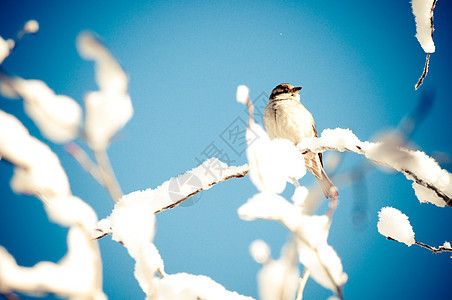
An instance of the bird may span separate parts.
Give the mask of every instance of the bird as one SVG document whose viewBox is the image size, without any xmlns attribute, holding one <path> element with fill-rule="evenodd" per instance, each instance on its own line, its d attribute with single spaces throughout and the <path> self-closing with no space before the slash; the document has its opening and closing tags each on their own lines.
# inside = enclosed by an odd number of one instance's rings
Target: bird
<svg viewBox="0 0 452 300">
<path fill-rule="evenodd" d="M 311 113 L 301 104 L 299 92 L 303 88 L 298 86 L 295 87 L 287 83 L 281 83 L 273 89 L 269 98 L 269 102 L 264 110 L 263 119 L 265 128 L 270 139 L 282 138 L 291 141 L 295 146 L 305 138 L 318 137 L 314 120 Z M 323 169 L 322 153 L 315 153 L 309 151 L 303 152 L 306 168 L 309 171 L 315 176 L 326 198 L 330 198 L 337 197 L 338 193 L 336 188 Z"/>
</svg>

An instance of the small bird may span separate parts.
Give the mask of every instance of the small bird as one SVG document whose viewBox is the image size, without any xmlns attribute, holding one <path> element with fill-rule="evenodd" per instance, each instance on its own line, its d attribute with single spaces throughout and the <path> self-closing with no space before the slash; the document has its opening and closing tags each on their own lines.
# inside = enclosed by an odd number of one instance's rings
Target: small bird
<svg viewBox="0 0 452 300">
<path fill-rule="evenodd" d="M 279 138 L 287 139 L 296 145 L 301 142 L 304 138 L 311 137 L 318 137 L 314 120 L 311 114 L 300 102 L 300 97 L 299 93 L 302 87 L 295 87 L 290 84 L 282 83 L 275 87 L 270 95 L 269 102 L 264 111 L 263 118 L 265 127 L 270 139 Z M 320 153 L 306 152 L 304 156 L 306 168 L 315 176 L 319 183 L 326 198 L 331 198 L 337 195 L 337 190 L 323 169 L 322 154 Z"/>
</svg>

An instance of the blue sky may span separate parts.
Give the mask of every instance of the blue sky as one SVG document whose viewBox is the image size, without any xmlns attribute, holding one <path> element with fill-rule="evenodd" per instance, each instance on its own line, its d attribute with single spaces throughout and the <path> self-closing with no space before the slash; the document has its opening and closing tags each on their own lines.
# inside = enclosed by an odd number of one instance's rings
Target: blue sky
<svg viewBox="0 0 452 300">
<path fill-rule="evenodd" d="M 4 38 L 12 37 L 28 19 L 36 19 L 40 24 L 39 34 L 25 38 L 3 65 L 9 72 L 28 79 L 42 79 L 58 93 L 69 95 L 83 105 L 83 95 L 95 88 L 92 63 L 84 61 L 78 56 L 75 46 L 76 35 L 85 29 L 97 32 L 130 76 L 129 90 L 135 110 L 134 117 L 118 135 L 108 151 L 122 189 L 125 193 L 157 186 L 169 178 L 197 166 L 211 143 L 236 164 L 246 163 L 246 156 L 222 134 L 235 122 L 246 120 L 245 107 L 234 100 L 237 85 L 246 84 L 258 106 L 265 105 L 266 97 L 277 84 L 285 82 L 303 86 L 301 101 L 313 113 L 319 133 L 326 128 L 349 128 L 362 140 L 369 140 L 397 126 L 404 117 L 414 110 L 423 95 L 433 95 L 434 102 L 424 121 L 418 124 L 411 140 L 414 146 L 430 155 L 452 154 L 450 135 L 452 44 L 451 5 L 446 1 L 438 1 L 435 13 L 435 34 L 436 53 L 432 54 L 428 76 L 418 91 L 413 88 L 422 71 L 425 54 L 415 38 L 415 25 L 409 1 L 288 1 L 283 4 L 277 1 L 207 1 L 82 1 L 48 1 L 44 4 L 28 1 L 11 1 L 0 4 L 0 35 Z M 436 246 L 451 238 L 450 208 L 439 208 L 418 202 L 409 182 L 401 175 L 373 169 L 358 186 L 340 188 L 340 203 L 334 218 L 329 241 L 338 253 L 349 276 L 344 292 L 346 299 L 443 298 L 449 288 L 451 260 L 447 254 L 432 255 L 426 250 L 385 240 L 376 230 L 377 213 L 382 206 L 394 206 L 409 216 L 418 240 Z M 196 205 L 176 208 L 158 215 L 155 242 L 163 258 L 168 273 L 185 272 L 210 276 L 230 290 L 257 298 L 256 276 L 259 266 L 248 254 L 248 246 L 253 239 L 261 238 L 270 244 L 273 257 L 279 257 L 280 248 L 289 237 L 282 225 L 268 221 L 242 221 L 237 214 L 237 208 L 257 191 L 248 178 L 230 180 L 204 192 Z M 66 251 L 65 241 L 67 230 L 49 222 L 38 199 L 13 194 L 8 186 L 13 167 L 0 163 L 0 242 L 22 265 L 31 266 L 42 260 L 58 261 Z M 100 241 L 104 266 L 104 289 L 110 299 L 143 299 L 144 295 L 133 277 L 133 262 L 124 247 L 107 237 Z M 114 206 L 106 193 L 66 154 L 61 146 L 50 143 L 68 173 L 73 193 L 92 205 L 100 217 L 106 217 Z M 17 115 L 36 137 L 45 140 L 33 124 L 23 113 L 22 102 L 1 98 L 0 109 Z M 305 290 L 306 299 L 326 299 L 330 293 L 310 279 Z M 339 171 L 347 171 L 363 161 L 358 155 L 346 154 Z M 357 209 L 368 217 L 361 225 L 353 221 Z M 301 184 L 314 184 L 312 175 L 306 175 Z M 451 162 L 446 160 L 440 164 L 451 172 Z M 291 196 L 289 187 L 284 196 Z"/>
</svg>

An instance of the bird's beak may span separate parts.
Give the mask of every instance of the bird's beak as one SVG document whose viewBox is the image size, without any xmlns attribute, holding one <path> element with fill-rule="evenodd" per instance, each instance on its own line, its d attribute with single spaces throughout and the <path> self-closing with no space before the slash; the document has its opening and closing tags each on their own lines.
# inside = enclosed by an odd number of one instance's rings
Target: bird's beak
<svg viewBox="0 0 452 300">
<path fill-rule="evenodd" d="M 293 90 L 294 93 L 298 93 L 302 88 L 303 87 L 294 87 Z"/>
</svg>

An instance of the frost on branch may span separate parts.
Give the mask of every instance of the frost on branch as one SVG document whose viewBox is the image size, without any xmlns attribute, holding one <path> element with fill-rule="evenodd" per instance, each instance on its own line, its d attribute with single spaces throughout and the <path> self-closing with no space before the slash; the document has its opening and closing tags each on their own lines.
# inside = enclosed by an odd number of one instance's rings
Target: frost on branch
<svg viewBox="0 0 452 300">
<path fill-rule="evenodd" d="M 96 65 L 96 81 L 100 90 L 88 93 L 85 98 L 86 114 L 86 122 L 85 126 L 86 136 L 89 146 L 96 151 L 102 151 L 106 149 L 114 135 L 129 121 L 133 114 L 133 109 L 130 97 L 127 92 L 128 80 L 127 75 L 105 46 L 92 34 L 85 32 L 79 35 L 77 42 L 78 50 L 81 56 L 88 60 L 94 60 Z"/>
<path fill-rule="evenodd" d="M 389 238 L 402 242 L 409 246 L 415 243 L 414 234 L 412 227 L 409 221 L 407 216 L 398 210 L 394 208 L 390 207 L 385 207 L 380 210 L 379 215 L 379 220 L 377 225 L 379 233 Z"/>
<path fill-rule="evenodd" d="M 415 244 L 426 249 L 430 251 L 434 254 L 446 252 L 452 252 L 452 249 L 450 243 L 446 241 L 443 245 L 436 248 L 418 241 L 414 237 L 414 233 L 411 224 L 410 224 L 407 216 L 398 210 L 394 208 L 390 207 L 385 207 L 380 210 L 379 215 L 379 220 L 377 225 L 379 233 L 387 237 L 387 239 L 402 242 L 409 246 Z"/>
<path fill-rule="evenodd" d="M 446 203 L 443 199 L 439 198 L 434 190 L 430 189 L 427 188 L 414 182 L 412 184 L 413 189 L 415 192 L 416 197 L 418 198 L 421 203 L 431 203 L 439 207 L 443 207 L 447 204 Z"/>
<path fill-rule="evenodd" d="M 22 267 L 17 265 L 15 259 L 2 247 L 0 247 L 0 292 L 5 293 L 17 291 L 28 294 L 36 295 L 36 293 L 53 293 L 61 297 L 66 297 L 70 299 L 87 299 L 100 300 L 107 299 L 102 290 L 102 284 L 101 275 L 98 271 L 100 262 L 98 256 L 97 246 L 84 231 L 77 227 L 72 227 L 68 234 L 68 253 L 57 264 L 50 262 L 40 262 L 33 267 Z"/>
<path fill-rule="evenodd" d="M 433 27 L 433 11 L 437 0 L 412 0 L 412 7 L 413 13 L 415 17 L 416 27 L 416 36 L 421 46 L 426 53 L 431 53 L 435 52 L 435 47 L 432 36 L 434 28 Z"/>
<path fill-rule="evenodd" d="M 410 150 L 391 143 L 383 142 L 372 143 L 370 142 L 362 142 L 348 129 L 335 128 L 337 129 L 327 129 L 323 131 L 320 138 L 305 138 L 297 147 L 302 151 L 309 150 L 313 152 L 323 152 L 327 150 L 348 151 L 364 155 L 370 160 L 377 164 L 392 168 L 404 174 L 408 179 L 413 181 L 417 196 L 422 195 L 421 202 L 429 202 L 438 206 L 452 206 L 452 174 L 441 168 L 435 160 L 427 155 L 423 152 Z M 422 192 L 428 189 L 432 193 L 420 192 L 416 185 L 423 186 Z"/>
<path fill-rule="evenodd" d="M 413 13 L 415 17 L 416 27 L 416 37 L 424 51 L 427 53 L 426 60 L 423 72 L 421 76 L 415 86 L 416 91 L 427 75 L 430 56 L 431 53 L 435 52 L 435 46 L 433 40 L 433 33 L 434 29 L 433 22 L 433 11 L 436 4 L 436 0 L 412 0 L 412 7 Z"/>
<path fill-rule="evenodd" d="M 248 165 L 238 166 L 240 167 L 229 166 L 215 158 L 210 158 L 199 166 L 176 177 L 171 178 L 158 187 L 154 189 L 149 188 L 142 191 L 136 191 L 123 196 L 121 201 L 128 201 L 129 198 L 138 198 L 148 202 L 152 207 L 153 213 L 158 213 L 162 211 L 176 206 L 193 195 L 209 188 L 216 184 L 234 177 L 242 177 L 248 174 Z"/>
<path fill-rule="evenodd" d="M 9 91 L 1 94 L 6 97 L 19 97 L 24 99 L 25 111 L 35 123 L 45 137 L 54 142 L 59 143 L 65 143 L 77 137 L 82 114 L 80 106 L 70 97 L 63 95 L 56 95 L 54 91 L 47 86 L 43 81 L 37 80 L 27 80 L 20 78 L 12 78 L 4 74 L 0 74 L 0 78 L 3 82 L 3 86 Z"/>
</svg>

